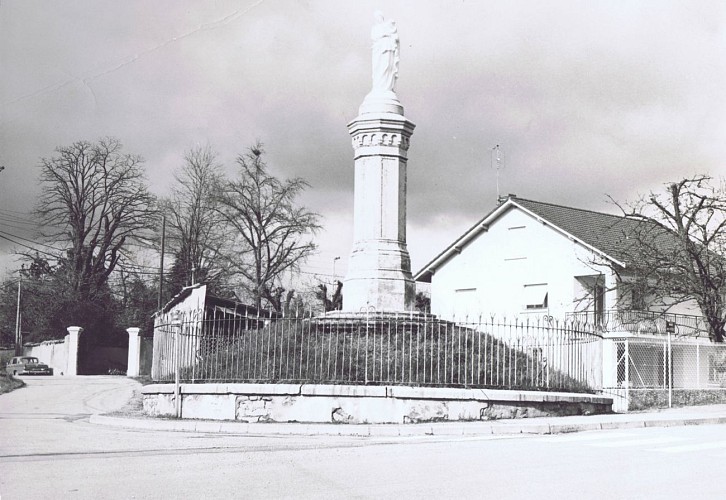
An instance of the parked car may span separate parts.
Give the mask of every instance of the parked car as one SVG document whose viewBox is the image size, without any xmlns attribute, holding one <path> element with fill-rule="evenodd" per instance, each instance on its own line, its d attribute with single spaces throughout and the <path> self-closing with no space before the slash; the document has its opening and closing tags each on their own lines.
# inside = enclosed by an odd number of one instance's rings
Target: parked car
<svg viewBox="0 0 726 500">
<path fill-rule="evenodd" d="M 6 373 L 13 376 L 22 375 L 53 375 L 53 369 L 43 363 L 39 362 L 38 357 L 22 356 L 20 357 L 13 357 L 6 366 Z"/>
</svg>

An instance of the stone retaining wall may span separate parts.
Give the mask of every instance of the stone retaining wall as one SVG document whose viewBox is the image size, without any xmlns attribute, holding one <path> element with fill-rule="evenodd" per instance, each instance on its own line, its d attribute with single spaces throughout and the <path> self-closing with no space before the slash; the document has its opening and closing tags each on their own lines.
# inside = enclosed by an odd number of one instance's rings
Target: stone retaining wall
<svg viewBox="0 0 726 500">
<path fill-rule="evenodd" d="M 522 391 L 384 386 L 295 385 L 291 384 L 181 384 L 180 389 L 182 400 L 182 418 L 197 419 L 234 420 L 248 422 L 304 422 L 357 424 L 487 420 L 550 416 L 608 413 L 612 411 L 613 398 L 587 394 Z M 175 416 L 174 384 L 155 384 L 142 387 L 144 412 L 152 416 Z"/>
</svg>

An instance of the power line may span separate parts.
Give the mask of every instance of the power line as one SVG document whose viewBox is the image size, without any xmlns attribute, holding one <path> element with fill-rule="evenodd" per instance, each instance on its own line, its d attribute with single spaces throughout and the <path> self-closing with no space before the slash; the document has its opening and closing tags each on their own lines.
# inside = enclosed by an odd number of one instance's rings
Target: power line
<svg viewBox="0 0 726 500">
<path fill-rule="evenodd" d="M 39 224 L 37 220 L 30 218 L 22 217 L 14 214 L 0 208 L 0 218 L 4 218 L 15 221 L 24 222 L 35 224 Z"/>
<path fill-rule="evenodd" d="M 36 245 L 40 245 L 51 249 L 60 252 L 64 252 L 67 250 L 60 249 L 44 243 L 39 242 L 10 233 L 3 231 L 0 230 L 0 233 L 4 234 L 4 235 L 19 239 Z"/>
<path fill-rule="evenodd" d="M 6 222 L 3 222 L 1 216 L 0 219 L 0 226 L 13 228 L 14 229 L 26 230 L 29 229 L 25 226 L 21 226 Z"/>
<path fill-rule="evenodd" d="M 28 212 L 26 211 L 19 211 L 7 209 L 0 209 L 0 212 L 3 212 L 17 214 L 28 215 Z"/>
<path fill-rule="evenodd" d="M 38 253 L 41 253 L 51 257 L 56 258 L 57 256 L 48 252 L 29 246 L 2 235 L 1 233 L 0 235 L 0 239 L 3 239 L 20 246 L 34 251 Z M 1 230 L 0 233 L 2 232 Z"/>
</svg>

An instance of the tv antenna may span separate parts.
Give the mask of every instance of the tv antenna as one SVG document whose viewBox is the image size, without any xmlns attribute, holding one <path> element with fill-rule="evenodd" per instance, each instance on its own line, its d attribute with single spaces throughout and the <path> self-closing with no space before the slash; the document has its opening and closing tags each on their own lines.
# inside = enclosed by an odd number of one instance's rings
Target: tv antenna
<svg viewBox="0 0 726 500">
<path fill-rule="evenodd" d="M 500 195 L 499 176 L 500 170 L 504 168 L 504 151 L 497 145 L 491 149 L 491 166 L 496 169 L 496 186 L 497 202 L 499 202 Z"/>
</svg>

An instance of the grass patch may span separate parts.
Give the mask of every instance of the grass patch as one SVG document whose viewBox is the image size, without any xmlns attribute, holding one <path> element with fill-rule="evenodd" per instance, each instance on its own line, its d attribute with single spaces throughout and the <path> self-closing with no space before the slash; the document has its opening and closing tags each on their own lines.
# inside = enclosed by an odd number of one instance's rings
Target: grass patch
<svg viewBox="0 0 726 500">
<path fill-rule="evenodd" d="M 17 378 L 5 375 L 6 374 L 0 374 L 0 394 L 4 394 L 12 391 L 21 387 L 25 386 L 25 383 L 21 380 Z"/>
<path fill-rule="evenodd" d="M 347 324 L 344 328 L 307 321 L 277 321 L 261 329 L 240 331 L 231 328 L 208 324 L 201 334 L 194 336 L 187 332 L 182 338 L 180 379 L 185 382 L 231 382 L 431 386 L 588 392 L 588 385 L 554 368 L 543 353 L 550 349 L 550 360 L 555 358 L 551 346 L 524 345 L 513 341 L 505 342 L 495 335 L 441 321 L 421 328 L 413 324 Z M 163 381 L 174 380 L 168 364 Z"/>
</svg>

